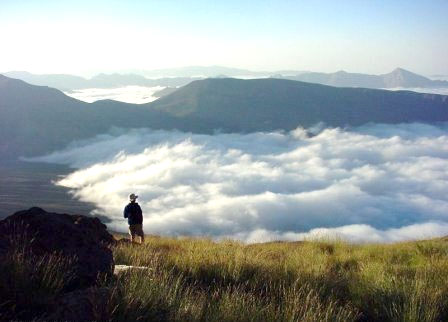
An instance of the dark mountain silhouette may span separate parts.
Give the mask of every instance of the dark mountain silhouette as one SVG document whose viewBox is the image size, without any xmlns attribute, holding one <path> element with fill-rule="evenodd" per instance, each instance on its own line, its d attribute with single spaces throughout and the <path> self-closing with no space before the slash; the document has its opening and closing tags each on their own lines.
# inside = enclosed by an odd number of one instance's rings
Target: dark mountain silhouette
<svg viewBox="0 0 448 322">
<path fill-rule="evenodd" d="M 69 97 L 57 90 L 48 87 L 36 86 L 0 75 L 0 154 L 2 158 L 38 155 L 62 148 L 74 140 L 87 138 L 106 132 L 113 126 L 125 128 L 149 127 L 156 129 L 175 129 L 200 133 L 211 133 L 217 129 L 226 132 L 249 132 L 253 131 L 290 130 L 300 126 L 310 126 L 322 121 L 331 126 L 359 125 L 369 122 L 398 123 L 419 121 L 424 122 L 448 121 L 448 96 L 401 91 L 396 92 L 381 90 L 350 88 L 340 88 L 288 80 L 270 79 L 241 80 L 237 79 L 209 79 L 193 82 L 160 99 L 148 104 L 138 105 L 106 100 L 88 104 Z"/>
<path fill-rule="evenodd" d="M 174 87 L 167 87 L 163 89 L 155 92 L 152 94 L 153 96 L 158 98 L 166 96 L 172 93 L 178 89 Z"/>
<path fill-rule="evenodd" d="M 448 87 L 448 81 L 432 80 L 422 76 L 400 68 L 398 68 L 387 74 L 379 75 L 371 75 L 356 73 L 348 73 L 344 71 L 339 71 L 335 73 L 320 73 L 310 72 L 304 73 L 294 76 L 286 76 L 276 75 L 275 78 L 280 78 L 307 82 L 340 87 L 351 87 L 374 88 L 380 89 L 383 88 L 415 88 L 419 87 L 421 88 Z"/>
<path fill-rule="evenodd" d="M 111 126 L 130 127 L 150 127 L 159 128 L 161 122 L 164 128 L 171 123 L 164 114 L 141 106 L 112 101 L 100 101 L 90 104 L 69 97 L 58 90 L 44 86 L 37 86 L 28 84 L 20 80 L 13 79 L 0 75 L 0 158 L 4 159 L 41 154 L 56 149 L 62 148 L 75 139 L 87 138 L 97 134 L 107 132 Z"/>
<path fill-rule="evenodd" d="M 243 80 L 237 79 L 207 79 L 200 81 L 196 81 L 176 91 L 149 104 L 152 108 L 169 113 L 175 117 L 199 120 L 204 124 L 217 124 L 226 130 L 237 131 L 267 131 L 279 129 L 290 130 L 298 126 L 310 126 L 318 122 L 324 122 L 331 126 L 359 125 L 369 122 L 395 123 L 419 121 L 426 122 L 448 121 L 448 97 L 434 94 L 423 94 L 407 91 L 393 91 L 358 88 L 341 88 L 288 80 L 266 79 Z"/>
</svg>

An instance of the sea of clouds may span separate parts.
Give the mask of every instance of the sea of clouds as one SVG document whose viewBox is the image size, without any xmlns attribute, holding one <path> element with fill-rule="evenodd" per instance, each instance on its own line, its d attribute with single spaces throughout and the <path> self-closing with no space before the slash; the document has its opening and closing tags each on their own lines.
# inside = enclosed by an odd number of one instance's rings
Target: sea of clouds
<svg viewBox="0 0 448 322">
<path fill-rule="evenodd" d="M 356 242 L 390 242 L 448 235 L 448 124 L 428 125 L 415 123 L 396 125 L 373 124 L 352 129 L 328 128 L 298 129 L 288 132 L 201 135 L 170 131 L 136 130 L 116 130 L 112 133 L 73 144 L 69 148 L 33 160 L 71 165 L 75 171 L 56 183 L 71 188 L 76 199 L 95 203 L 98 212 L 111 218 L 110 229 L 126 231 L 127 225 L 122 213 L 129 193 L 136 192 L 145 215 L 144 228 L 146 234 L 209 236 L 215 238 L 232 238 L 248 242 L 334 237 Z"/>
<path fill-rule="evenodd" d="M 421 87 L 407 88 L 397 87 L 395 88 L 385 88 L 386 90 L 399 91 L 397 90 L 404 91 L 411 91 L 421 93 L 427 93 L 443 95 L 448 95 L 448 89 L 447 87 L 435 88 L 419 88 Z"/>
<path fill-rule="evenodd" d="M 83 101 L 90 103 L 101 100 L 109 99 L 128 103 L 141 104 L 151 102 L 157 99 L 157 97 L 153 96 L 154 93 L 161 90 L 165 88 L 161 86 L 152 87 L 138 86 L 123 86 L 125 87 L 111 88 L 91 88 L 69 91 L 71 92 L 63 92 L 67 95 L 77 99 Z"/>
<path fill-rule="evenodd" d="M 109 99 L 129 103 L 140 104 L 152 102 L 158 98 L 152 94 L 165 88 L 162 86 L 151 87 L 139 86 L 122 86 L 124 87 L 112 88 L 90 88 L 65 92 L 65 94 L 74 98 L 90 103 L 100 100 Z M 385 90 L 405 90 L 423 93 L 431 93 L 444 95 L 448 95 L 448 88 L 388 88 Z M 251 79 L 256 77 L 244 76 L 240 76 L 237 78 L 246 79 Z"/>
</svg>

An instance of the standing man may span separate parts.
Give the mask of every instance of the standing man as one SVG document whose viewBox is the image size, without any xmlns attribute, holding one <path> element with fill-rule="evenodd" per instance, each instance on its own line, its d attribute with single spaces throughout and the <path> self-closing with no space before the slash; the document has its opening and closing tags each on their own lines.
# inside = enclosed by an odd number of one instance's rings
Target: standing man
<svg viewBox="0 0 448 322">
<path fill-rule="evenodd" d="M 139 205 L 135 200 L 139 197 L 133 193 L 129 195 L 130 202 L 124 209 L 124 218 L 128 218 L 129 231 L 131 238 L 131 242 L 134 242 L 136 235 L 140 237 L 140 244 L 144 244 L 144 233 L 142 227 L 143 220 L 142 211 Z"/>
</svg>

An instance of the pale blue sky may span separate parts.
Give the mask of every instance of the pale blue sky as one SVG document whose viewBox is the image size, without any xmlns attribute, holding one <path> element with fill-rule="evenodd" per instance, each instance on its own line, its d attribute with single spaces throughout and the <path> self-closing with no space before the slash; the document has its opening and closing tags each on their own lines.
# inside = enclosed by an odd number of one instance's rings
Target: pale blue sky
<svg viewBox="0 0 448 322">
<path fill-rule="evenodd" d="M 0 5 L 0 34 L 2 45 L 0 57 L 0 71 L 23 70 L 39 73 L 50 72 L 83 74 L 131 69 L 151 69 L 192 65 L 221 65 L 258 70 L 296 69 L 329 72 L 340 70 L 377 74 L 388 72 L 398 66 L 423 74 L 448 74 L 448 1 L 393 0 L 305 1 L 238 1 L 234 0 L 220 1 L 137 1 L 105 0 L 101 1 L 1 0 Z"/>
</svg>

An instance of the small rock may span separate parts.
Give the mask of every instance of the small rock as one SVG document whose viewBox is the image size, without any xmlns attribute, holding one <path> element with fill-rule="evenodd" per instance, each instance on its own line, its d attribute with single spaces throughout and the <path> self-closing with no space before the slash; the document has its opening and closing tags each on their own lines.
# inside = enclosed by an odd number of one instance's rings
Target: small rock
<svg viewBox="0 0 448 322">
<path fill-rule="evenodd" d="M 132 244 L 131 240 L 128 238 L 121 238 L 117 240 L 116 241 L 116 245 L 128 245 Z"/>
<path fill-rule="evenodd" d="M 150 268 L 149 267 L 141 266 L 137 266 L 119 265 L 115 265 L 114 271 L 114 275 L 118 275 L 118 274 L 132 270 L 150 270 Z"/>
</svg>

